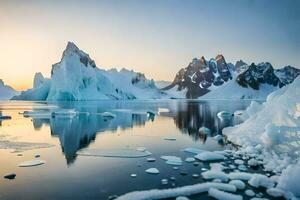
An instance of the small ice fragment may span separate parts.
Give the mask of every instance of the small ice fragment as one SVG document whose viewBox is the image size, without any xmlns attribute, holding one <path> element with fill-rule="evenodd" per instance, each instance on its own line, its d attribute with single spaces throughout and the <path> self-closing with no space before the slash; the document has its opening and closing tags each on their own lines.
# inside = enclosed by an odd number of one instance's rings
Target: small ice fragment
<svg viewBox="0 0 300 200">
<path fill-rule="evenodd" d="M 77 112 L 73 109 L 60 109 L 62 110 L 57 110 L 51 113 L 53 114 L 50 115 L 57 117 L 57 116 L 60 117 L 73 117 L 77 115 Z"/>
<path fill-rule="evenodd" d="M 76 153 L 79 155 L 84 156 L 109 157 L 128 158 L 135 158 L 146 157 L 152 154 L 148 151 L 143 151 L 145 152 L 138 151 L 135 149 L 131 149 L 127 148 L 129 149 L 85 149 L 78 152 Z"/>
<path fill-rule="evenodd" d="M 241 171 L 246 171 L 247 169 L 248 168 L 244 165 L 242 164 L 238 166 L 238 169 Z"/>
<path fill-rule="evenodd" d="M 173 141 L 177 140 L 176 139 L 175 137 L 169 136 L 170 137 L 165 137 L 164 140 Z"/>
<path fill-rule="evenodd" d="M 9 179 L 10 180 L 15 179 L 16 175 L 15 173 L 11 173 L 4 176 L 5 179 Z"/>
<path fill-rule="evenodd" d="M 189 157 L 184 160 L 189 163 L 196 161 L 195 160 L 195 158 L 191 157 Z"/>
<path fill-rule="evenodd" d="M 212 152 L 203 152 L 198 154 L 194 157 L 197 159 L 203 161 L 211 161 L 224 160 L 225 158 L 224 156 L 218 153 Z"/>
<path fill-rule="evenodd" d="M 222 111 L 218 113 L 217 116 L 218 118 L 222 120 L 227 119 L 231 119 L 233 115 L 233 114 L 226 111 Z"/>
<path fill-rule="evenodd" d="M 221 171 L 225 168 L 224 167 L 222 164 L 218 163 L 211 163 L 210 166 L 211 170 Z"/>
<path fill-rule="evenodd" d="M 208 192 L 209 196 L 216 198 L 214 199 L 223 200 L 241 200 L 244 198 L 240 195 L 238 195 L 222 191 L 218 189 L 214 188 L 210 188 Z"/>
<path fill-rule="evenodd" d="M 174 170 L 178 170 L 180 168 L 176 166 L 173 167 Z"/>
<path fill-rule="evenodd" d="M 116 117 L 116 115 L 109 112 L 104 112 L 100 114 L 102 117 L 106 118 L 110 118 L 111 119 Z"/>
<path fill-rule="evenodd" d="M 153 158 L 147 158 L 147 161 L 150 162 L 155 162 L 156 160 L 156 159 L 152 157 Z"/>
<path fill-rule="evenodd" d="M 171 182 L 172 181 L 175 181 L 176 179 L 176 178 L 172 176 L 173 177 L 170 177 Z"/>
<path fill-rule="evenodd" d="M 231 180 L 237 180 L 235 179 L 241 180 L 245 180 L 247 181 L 251 179 L 253 175 L 254 174 L 243 172 L 230 172 L 232 173 L 228 173 L 230 174 L 228 175 Z"/>
<path fill-rule="evenodd" d="M 258 166 L 259 164 L 260 166 L 260 162 L 253 158 L 249 159 L 251 160 L 247 160 L 249 161 L 247 162 L 249 166 L 254 167 Z"/>
<path fill-rule="evenodd" d="M 159 174 L 159 170 L 156 168 L 150 168 L 144 171 L 150 174 Z"/>
<path fill-rule="evenodd" d="M 199 178 L 199 174 L 192 174 L 192 177 L 195 178 Z"/>
<path fill-rule="evenodd" d="M 245 184 L 243 181 L 239 180 L 232 180 L 228 183 L 234 185 L 235 185 L 237 189 L 242 190 L 244 189 L 246 185 Z"/>
<path fill-rule="evenodd" d="M 36 159 L 35 160 L 31 160 L 23 162 L 18 165 L 20 167 L 31 167 L 40 165 L 45 164 L 45 161 L 44 160 Z"/>
<path fill-rule="evenodd" d="M 184 196 L 180 196 L 175 199 L 177 200 L 188 200 L 190 199 Z"/>
<path fill-rule="evenodd" d="M 224 173 L 224 172 L 216 170 L 207 170 L 209 171 L 202 172 L 202 175 L 204 179 L 219 179 L 225 182 L 229 179 L 228 178 L 227 174 Z"/>
<path fill-rule="evenodd" d="M 161 156 L 160 158 L 164 160 L 166 160 L 166 164 L 174 165 L 178 166 L 182 165 L 182 161 L 180 157 L 174 156 Z"/>
<path fill-rule="evenodd" d="M 137 174 L 131 174 L 130 176 L 133 178 L 137 177 Z"/>
<path fill-rule="evenodd" d="M 255 196 L 255 194 L 253 190 L 248 189 L 248 190 L 245 191 L 245 194 L 248 196 L 252 196 L 250 197 Z"/>
<path fill-rule="evenodd" d="M 137 147 L 137 149 L 135 150 L 143 152 L 147 150 L 146 149 L 145 147 Z"/>
<path fill-rule="evenodd" d="M 235 165 L 230 164 L 229 167 L 231 169 L 235 169 L 236 168 Z"/>
<path fill-rule="evenodd" d="M 203 152 L 207 152 L 204 150 L 203 150 L 196 148 L 188 148 L 184 149 L 184 151 L 189 153 L 198 154 Z"/>
<path fill-rule="evenodd" d="M 209 169 L 203 168 L 200 169 L 203 171 L 207 171 Z"/>
<path fill-rule="evenodd" d="M 235 159 L 237 160 L 234 160 L 234 163 L 238 165 L 240 165 L 244 164 L 244 161 L 239 159 Z"/>
<path fill-rule="evenodd" d="M 162 179 L 161 182 L 163 185 L 167 185 L 168 184 L 168 180 L 166 179 Z"/>
</svg>

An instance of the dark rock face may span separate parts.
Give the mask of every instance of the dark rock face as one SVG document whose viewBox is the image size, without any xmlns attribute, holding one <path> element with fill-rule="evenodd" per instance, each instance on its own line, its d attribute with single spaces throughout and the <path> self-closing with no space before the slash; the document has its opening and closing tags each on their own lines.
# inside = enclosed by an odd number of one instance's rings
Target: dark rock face
<svg viewBox="0 0 300 200">
<path fill-rule="evenodd" d="M 280 80 L 282 84 L 286 85 L 294 81 L 294 80 L 300 73 L 300 69 L 295 68 L 291 66 L 285 66 L 285 67 L 280 69 L 276 69 L 275 72 L 276 75 Z"/>
<path fill-rule="evenodd" d="M 230 70 L 230 66 L 226 63 L 225 59 L 222 55 L 218 55 L 215 59 L 211 59 L 208 61 L 202 56 L 200 59 L 194 58 L 190 64 L 186 68 L 182 68 L 176 75 L 172 84 L 162 89 L 167 90 L 177 86 L 179 91 L 187 89 L 186 98 L 196 98 L 205 94 L 209 91 L 209 87 L 213 85 L 218 86 L 232 79 L 232 76 Z"/>
<path fill-rule="evenodd" d="M 247 62 L 246 64 L 244 61 L 240 60 L 238 61 L 237 61 L 234 67 L 235 71 L 239 72 L 238 73 L 243 71 L 248 68 Z"/>
<path fill-rule="evenodd" d="M 275 75 L 274 70 L 271 64 L 267 62 L 265 63 L 261 63 L 257 65 L 253 63 L 249 66 L 247 70 L 238 75 L 236 79 L 236 82 L 243 87 L 249 87 L 255 89 L 255 90 L 259 90 L 260 84 L 270 84 L 270 85 L 282 87 L 283 85 L 277 76 Z"/>
</svg>

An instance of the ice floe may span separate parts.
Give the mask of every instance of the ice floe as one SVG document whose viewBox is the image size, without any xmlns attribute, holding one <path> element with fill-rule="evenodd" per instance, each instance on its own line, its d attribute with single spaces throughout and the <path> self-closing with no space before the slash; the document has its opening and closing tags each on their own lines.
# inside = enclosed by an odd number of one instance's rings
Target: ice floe
<svg viewBox="0 0 300 200">
<path fill-rule="evenodd" d="M 166 161 L 166 164 L 179 166 L 182 165 L 182 159 L 180 157 L 174 156 L 161 156 L 160 158 Z"/>
<path fill-rule="evenodd" d="M 274 182 L 269 178 L 265 175 L 259 174 L 253 174 L 250 180 L 248 181 L 249 185 L 250 185 L 256 188 L 261 187 L 269 188 L 274 186 Z"/>
<path fill-rule="evenodd" d="M 215 188 L 223 191 L 232 192 L 236 192 L 236 187 L 233 185 L 228 184 L 224 183 L 220 183 L 206 182 L 207 183 L 202 183 L 180 187 L 167 189 L 156 189 L 141 191 L 136 191 L 127 193 L 116 198 L 118 200 L 138 200 L 160 199 L 171 198 L 175 198 L 179 196 L 187 196 L 208 192 L 210 188 Z"/>
<path fill-rule="evenodd" d="M 195 158 L 191 157 L 189 157 L 184 160 L 189 163 L 196 161 L 195 160 Z"/>
<path fill-rule="evenodd" d="M 208 192 L 209 196 L 210 196 L 216 199 L 221 200 L 241 200 L 244 198 L 240 195 L 238 195 L 227 192 L 225 192 L 215 188 L 210 188 Z"/>
<path fill-rule="evenodd" d="M 26 161 L 25 161 L 17 165 L 20 167 L 30 167 L 42 165 L 46 163 L 44 160 L 37 159 Z"/>
<path fill-rule="evenodd" d="M 150 168 L 144 171 L 147 173 L 152 174 L 159 174 L 159 170 L 156 168 Z"/>
<path fill-rule="evenodd" d="M 204 179 L 208 180 L 211 179 L 209 180 L 214 179 L 219 179 L 224 182 L 228 181 L 228 175 L 221 171 L 217 170 L 210 170 L 206 171 L 201 173 L 201 174 Z"/>
<path fill-rule="evenodd" d="M 81 156 L 90 156 L 107 157 L 126 158 L 137 158 L 150 156 L 152 154 L 148 151 L 138 151 L 135 149 L 131 149 L 127 148 L 129 149 L 88 149 L 80 150 L 80 151 L 76 153 Z"/>
<path fill-rule="evenodd" d="M 255 194 L 253 190 L 247 189 L 245 192 L 246 195 L 251 197 L 255 196 Z"/>
<path fill-rule="evenodd" d="M 235 185 L 237 189 L 242 190 L 244 189 L 246 185 L 245 184 L 243 181 L 239 180 L 232 180 L 228 183 L 234 185 Z"/>
</svg>

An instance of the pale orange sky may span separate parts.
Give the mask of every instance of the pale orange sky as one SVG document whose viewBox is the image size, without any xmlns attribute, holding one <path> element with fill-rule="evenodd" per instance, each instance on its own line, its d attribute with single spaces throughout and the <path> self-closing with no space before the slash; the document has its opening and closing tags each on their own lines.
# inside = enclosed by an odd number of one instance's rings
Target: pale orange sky
<svg viewBox="0 0 300 200">
<path fill-rule="evenodd" d="M 223 1 L 219 0 L 209 1 L 199 1 L 195 0 L 185 1 L 178 0 L 152 1 L 122 0 L 100 1 L 41 1 L 31 0 L 23 1 L 12 0 L 8 1 L 0 1 L 0 78 L 7 84 L 19 90 L 31 88 L 35 72 L 42 72 L 46 77 L 50 77 L 51 65 L 59 61 L 63 51 L 68 41 L 72 41 L 81 49 L 88 53 L 95 62 L 98 67 L 106 69 L 113 67 L 120 68 L 124 67 L 145 73 L 146 77 L 158 80 L 172 80 L 179 69 L 186 66 L 192 58 L 204 55 L 208 59 L 222 53 L 228 61 L 232 62 L 241 59 L 247 62 L 256 62 L 269 61 L 276 68 L 288 65 L 299 67 L 300 43 L 299 7 L 297 1 L 279 2 L 257 1 Z"/>
</svg>

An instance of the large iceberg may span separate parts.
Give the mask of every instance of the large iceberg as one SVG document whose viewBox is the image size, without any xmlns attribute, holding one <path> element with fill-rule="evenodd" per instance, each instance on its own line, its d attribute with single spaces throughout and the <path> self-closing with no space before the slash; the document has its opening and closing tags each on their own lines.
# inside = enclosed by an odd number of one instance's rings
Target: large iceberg
<svg viewBox="0 0 300 200">
<path fill-rule="evenodd" d="M 11 87 L 7 85 L 6 86 L 1 78 L 0 80 L 0 100 L 7 100 L 14 96 L 15 95 L 19 93 L 16 91 Z"/>
<path fill-rule="evenodd" d="M 155 85 L 153 80 L 147 80 L 143 74 L 123 69 L 119 71 L 115 69 L 109 70 L 108 71 L 99 69 L 89 55 L 81 50 L 72 42 L 68 42 L 67 46 L 62 56 L 61 61 L 53 65 L 52 64 L 51 79 L 45 79 L 41 73 L 36 73 L 34 81 L 33 88 L 23 92 L 19 95 L 12 98 L 15 100 L 42 100 L 53 101 L 64 100 L 68 101 L 73 100 L 90 100 L 113 99 L 147 99 L 160 98 L 164 95 Z"/>
</svg>

